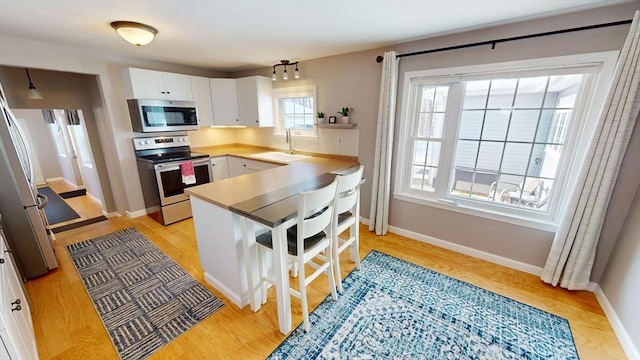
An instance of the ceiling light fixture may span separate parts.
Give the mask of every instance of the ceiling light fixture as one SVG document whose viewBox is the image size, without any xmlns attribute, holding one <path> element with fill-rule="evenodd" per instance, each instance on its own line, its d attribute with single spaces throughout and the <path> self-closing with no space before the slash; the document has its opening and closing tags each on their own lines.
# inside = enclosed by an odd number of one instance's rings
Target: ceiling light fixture
<svg viewBox="0 0 640 360">
<path fill-rule="evenodd" d="M 115 21 L 110 24 L 124 40 L 134 45 L 139 46 L 146 45 L 150 43 L 158 32 L 156 29 L 148 25 L 129 21 Z"/>
<path fill-rule="evenodd" d="M 294 77 L 295 79 L 299 79 L 300 75 L 299 76 L 298 61 L 292 63 L 288 60 L 281 60 L 279 64 L 277 64 L 273 65 L 272 81 L 276 81 L 277 80 L 277 76 L 276 69 L 278 66 L 284 66 L 284 69 L 282 77 L 283 80 L 288 80 L 288 77 L 287 66 L 294 66 L 295 64 Z"/>
<path fill-rule="evenodd" d="M 26 73 L 28 78 L 29 84 L 27 95 L 29 99 L 38 100 L 43 98 L 42 94 L 39 92 L 33 84 L 28 70 L 29 69 L 25 68 Z"/>
</svg>

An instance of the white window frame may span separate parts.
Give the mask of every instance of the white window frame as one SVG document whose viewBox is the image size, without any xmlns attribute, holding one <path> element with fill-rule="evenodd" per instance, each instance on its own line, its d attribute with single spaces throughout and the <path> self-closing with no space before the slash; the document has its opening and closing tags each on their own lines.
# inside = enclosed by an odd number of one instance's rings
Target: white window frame
<svg viewBox="0 0 640 360">
<path fill-rule="evenodd" d="M 313 97 L 313 113 L 314 119 L 317 112 L 317 89 L 316 85 L 305 85 L 301 86 L 280 88 L 273 89 L 273 93 L 274 125 L 274 135 L 285 136 L 284 117 L 282 112 L 282 108 L 280 104 L 280 99 L 292 97 Z M 313 129 L 308 131 L 302 130 L 293 130 L 292 136 L 317 137 L 317 128 L 314 123 Z"/>
<path fill-rule="evenodd" d="M 454 118 L 451 123 L 445 125 L 438 174 L 446 174 L 446 176 L 438 176 L 435 193 L 411 189 L 409 185 L 413 150 L 413 144 L 409 143 L 414 124 L 417 95 L 412 89 L 418 83 L 441 84 L 451 84 L 450 92 L 462 92 L 464 87 L 460 83 L 462 78 L 477 75 L 484 77 L 485 74 L 507 72 L 512 73 L 521 71 L 526 72 L 536 69 L 553 69 L 565 67 L 590 66 L 599 67 L 588 85 L 591 96 L 582 97 L 581 103 L 575 105 L 574 118 L 584 120 L 572 132 L 566 144 L 565 154 L 574 153 L 585 154 L 601 109 L 603 105 L 619 51 L 606 52 L 524 60 L 510 62 L 408 72 L 404 74 L 397 158 L 395 169 L 394 199 L 410 202 L 538 229 L 555 231 L 561 214 L 574 183 L 576 175 L 583 159 L 577 156 L 568 160 L 565 167 L 558 170 L 558 176 L 553 189 L 556 199 L 546 214 L 530 210 L 449 196 L 449 180 L 451 176 L 459 123 L 459 110 L 453 110 Z M 462 96 L 448 96 L 447 113 L 450 114 L 450 109 L 461 109 Z"/>
</svg>

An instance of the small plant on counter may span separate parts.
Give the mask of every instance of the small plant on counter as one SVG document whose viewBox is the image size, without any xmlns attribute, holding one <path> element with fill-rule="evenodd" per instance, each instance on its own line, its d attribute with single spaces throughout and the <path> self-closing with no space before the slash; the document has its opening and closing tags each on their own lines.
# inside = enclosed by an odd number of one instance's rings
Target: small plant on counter
<svg viewBox="0 0 640 360">
<path fill-rule="evenodd" d="M 317 114 L 317 118 L 319 119 L 323 119 L 325 117 L 325 113 L 321 111 L 318 111 Z"/>
<path fill-rule="evenodd" d="M 340 111 L 338 113 L 342 115 L 343 116 L 349 116 L 350 112 L 354 111 L 353 110 L 353 108 L 347 107 L 342 107 Z"/>
</svg>

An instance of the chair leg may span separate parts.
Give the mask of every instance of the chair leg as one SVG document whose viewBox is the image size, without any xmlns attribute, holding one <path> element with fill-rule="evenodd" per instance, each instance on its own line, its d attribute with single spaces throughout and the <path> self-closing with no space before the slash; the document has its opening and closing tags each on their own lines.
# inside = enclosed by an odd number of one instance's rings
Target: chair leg
<svg viewBox="0 0 640 360">
<path fill-rule="evenodd" d="M 360 266 L 359 245 L 359 223 L 356 221 L 351 227 L 350 232 L 350 236 L 354 235 L 354 239 L 352 244 L 351 245 L 350 253 L 351 259 L 355 262 L 356 266 L 355 265 L 356 269 L 360 270 Z"/>
<path fill-rule="evenodd" d="M 308 308 L 308 304 L 305 279 L 305 273 L 303 265 L 299 266 L 301 268 L 298 274 L 299 284 L 299 290 L 302 310 L 303 320 L 305 332 L 310 332 L 310 325 Z M 298 259 L 296 259 L 296 264 L 298 264 Z"/>
<path fill-rule="evenodd" d="M 338 235 L 335 236 L 332 247 L 332 269 L 334 269 L 335 277 L 335 281 L 338 292 L 342 293 L 343 290 L 341 278 L 341 273 L 339 253 L 339 244 Z"/>
<path fill-rule="evenodd" d="M 332 255 L 330 256 L 326 256 L 326 257 L 329 262 L 329 266 L 326 271 L 326 273 L 328 277 L 331 294 L 334 301 L 337 301 L 336 282 L 334 276 L 334 263 L 335 263 Z M 342 291 L 342 287 L 340 282 L 338 285 L 341 288 L 338 290 Z M 329 250 L 330 254 L 332 254 L 335 252 L 331 249 Z M 338 269 L 339 271 L 339 266 Z"/>
</svg>

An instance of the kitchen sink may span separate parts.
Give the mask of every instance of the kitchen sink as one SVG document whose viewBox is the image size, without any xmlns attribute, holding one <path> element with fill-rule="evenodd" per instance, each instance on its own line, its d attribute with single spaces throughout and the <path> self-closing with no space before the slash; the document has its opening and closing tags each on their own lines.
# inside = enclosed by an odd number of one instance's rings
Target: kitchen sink
<svg viewBox="0 0 640 360">
<path fill-rule="evenodd" d="M 298 154 L 292 154 L 273 151 L 275 152 L 268 152 L 251 155 L 251 157 L 258 159 L 289 163 L 291 162 L 309 158 L 310 156 Z"/>
</svg>

